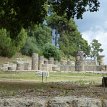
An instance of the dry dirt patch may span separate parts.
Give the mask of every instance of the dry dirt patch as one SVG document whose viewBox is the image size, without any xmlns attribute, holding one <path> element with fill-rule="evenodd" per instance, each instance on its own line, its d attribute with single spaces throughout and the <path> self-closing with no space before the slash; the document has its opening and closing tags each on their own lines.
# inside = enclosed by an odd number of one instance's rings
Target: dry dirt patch
<svg viewBox="0 0 107 107">
<path fill-rule="evenodd" d="M 107 99 L 107 89 L 99 85 L 84 85 L 76 84 L 69 82 L 57 82 L 41 83 L 33 82 L 29 81 L 31 82 L 20 81 L 22 82 L 18 81 L 14 82 L 10 81 L 11 82 L 5 81 L 1 81 L 0 84 L 0 97 L 8 97 L 12 96 L 17 97 L 17 96 L 21 97 L 25 97 L 29 96 L 33 97 L 42 96 L 50 97 L 63 96 L 77 96 L 79 97 L 83 96 L 90 97 L 94 98 Z"/>
</svg>

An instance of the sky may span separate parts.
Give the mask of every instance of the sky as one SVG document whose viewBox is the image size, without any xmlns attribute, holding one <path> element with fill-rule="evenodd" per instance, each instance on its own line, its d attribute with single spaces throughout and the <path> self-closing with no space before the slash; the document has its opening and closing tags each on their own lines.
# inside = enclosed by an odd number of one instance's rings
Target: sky
<svg viewBox="0 0 107 107">
<path fill-rule="evenodd" d="M 100 43 L 102 44 L 101 48 L 105 50 L 101 53 L 101 55 L 105 55 L 104 61 L 107 66 L 107 0 L 99 0 L 100 2 L 100 4 L 99 11 L 91 13 L 89 12 L 84 13 L 83 18 L 83 19 L 76 20 L 76 23 L 78 27 L 78 29 L 81 33 L 83 38 L 87 40 L 90 45 L 90 41 L 91 43 L 93 39 L 97 39 L 99 42 Z"/>
</svg>

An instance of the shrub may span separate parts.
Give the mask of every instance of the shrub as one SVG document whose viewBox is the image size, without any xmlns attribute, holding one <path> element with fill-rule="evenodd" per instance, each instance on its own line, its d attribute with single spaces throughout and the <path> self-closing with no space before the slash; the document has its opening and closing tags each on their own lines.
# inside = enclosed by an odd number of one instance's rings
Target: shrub
<svg viewBox="0 0 107 107">
<path fill-rule="evenodd" d="M 60 60 L 61 57 L 60 50 L 50 43 L 46 43 L 43 48 L 43 53 L 44 57 L 48 58 L 48 60 L 51 56 L 52 57 L 56 60 Z"/>
<path fill-rule="evenodd" d="M 0 56 L 11 57 L 16 53 L 16 48 L 13 41 L 12 41 L 10 37 L 9 32 L 6 31 L 6 29 L 0 29 Z"/>
<path fill-rule="evenodd" d="M 23 48 L 21 49 L 21 53 L 25 55 L 31 56 L 33 52 L 34 53 L 40 53 L 40 48 L 39 50 L 35 42 L 35 38 L 33 37 L 28 37 L 26 42 Z"/>
<path fill-rule="evenodd" d="M 25 29 L 23 27 L 17 37 L 16 41 L 15 41 L 17 49 L 18 52 L 24 45 L 25 45 L 27 37 L 27 33 Z"/>
</svg>

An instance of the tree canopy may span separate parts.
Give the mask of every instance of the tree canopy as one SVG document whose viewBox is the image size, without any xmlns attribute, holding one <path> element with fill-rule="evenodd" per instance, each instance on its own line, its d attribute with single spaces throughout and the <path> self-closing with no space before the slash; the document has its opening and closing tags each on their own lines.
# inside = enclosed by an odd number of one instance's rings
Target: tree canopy
<svg viewBox="0 0 107 107">
<path fill-rule="evenodd" d="M 86 40 L 82 38 L 82 36 L 78 30 L 76 25 L 74 21 L 72 20 L 74 19 L 67 20 L 65 16 L 61 17 L 63 16 L 59 16 L 56 14 L 52 14 L 48 19 L 47 21 L 48 25 L 52 27 L 53 28 L 54 28 L 59 32 L 60 36 L 56 38 L 59 38 L 59 40 L 57 41 L 59 45 L 59 49 L 65 54 L 65 56 L 69 57 L 71 56 L 75 56 L 75 53 L 79 50 L 83 50 L 86 54 L 87 56 L 89 53 L 89 48 L 88 44 Z"/>
<path fill-rule="evenodd" d="M 49 43 L 46 43 L 43 48 L 43 54 L 45 57 L 49 59 L 49 58 L 53 57 L 54 59 L 59 61 L 61 58 L 61 54 L 60 50 L 53 45 Z"/>
<path fill-rule="evenodd" d="M 68 20 L 69 19 L 72 17 L 72 18 L 76 17 L 77 19 L 82 18 L 83 13 L 87 11 L 94 12 L 94 11 L 98 11 L 99 5 L 100 5 L 99 0 L 49 0 L 49 3 L 53 5 L 53 8 L 55 12 L 59 15 L 63 15 L 66 14 Z"/>
<path fill-rule="evenodd" d="M 43 48 L 46 43 L 51 43 L 52 36 L 51 33 L 51 29 L 49 27 L 42 24 L 38 24 L 40 25 L 35 25 L 34 27 L 30 28 L 26 31 L 28 31 L 28 37 L 26 42 L 24 46 L 21 50 L 22 54 L 29 55 L 31 56 L 34 52 L 39 54 L 43 54 Z"/>
<path fill-rule="evenodd" d="M 11 35 L 9 35 L 13 38 L 15 38 L 21 29 L 22 27 L 27 28 L 27 27 L 37 23 L 43 22 L 44 18 L 47 13 L 45 9 L 44 5 L 46 1 L 47 0 L 0 0 L 0 28 L 3 28 L 1 27 L 8 29 L 6 30 L 10 31 Z"/>
<path fill-rule="evenodd" d="M 10 33 L 11 38 L 15 38 L 21 29 L 23 26 L 23 28 L 27 28 L 27 27 L 32 25 L 33 24 L 39 23 L 43 22 L 44 19 L 47 14 L 47 9 L 45 7 L 46 2 L 47 4 L 47 0 L 0 0 L 0 28 L 6 28 L 11 34 Z M 49 5 L 52 5 L 54 11 L 59 15 L 64 15 L 64 13 L 67 17 L 67 19 L 74 18 L 75 16 L 78 20 L 78 18 L 82 18 L 83 13 L 87 11 L 94 12 L 94 11 L 98 11 L 99 5 L 99 1 L 97 0 L 48 0 Z"/>
<path fill-rule="evenodd" d="M 38 52 L 38 48 L 43 47 L 43 45 L 49 41 L 50 41 L 51 36 L 50 31 L 47 27 L 40 26 L 36 26 L 35 29 L 36 30 L 32 29 L 32 32 L 36 35 L 31 34 L 32 36 L 32 38 L 29 37 L 26 44 L 25 44 L 25 42 L 27 37 L 28 36 L 26 31 L 30 29 L 27 28 L 32 28 L 35 24 L 39 25 L 41 22 L 43 25 L 43 21 L 47 19 L 46 18 L 48 11 L 47 7 L 51 6 L 52 12 L 55 13 L 56 16 L 55 17 L 53 13 L 50 17 L 52 17 L 47 21 L 48 25 L 57 30 L 60 34 L 60 38 L 58 42 L 59 42 L 59 47 L 63 52 L 69 56 L 70 55 L 74 55 L 75 52 L 81 47 L 82 50 L 87 52 L 88 54 L 88 46 L 87 41 L 86 41 L 83 39 L 74 22 L 72 19 L 76 17 L 77 19 L 82 18 L 84 12 L 89 11 L 91 12 L 98 11 L 99 5 L 99 0 L 0 0 L 0 29 L 6 29 L 6 32 L 7 32 L 5 37 L 1 36 L 2 38 L 6 38 L 7 36 L 7 40 L 3 43 L 8 42 L 10 43 L 10 46 L 14 45 L 15 49 L 13 50 L 20 50 L 24 44 L 27 46 L 25 48 L 25 50 L 30 50 L 30 53 L 33 49 Z M 29 45 L 29 49 L 26 49 L 28 45 Z M 36 48 L 33 47 L 34 44 L 36 44 L 35 46 Z M 64 48 L 62 44 L 64 44 L 65 47 Z M 2 32 L 1 30 L 1 34 L 2 36 Z M 5 31 L 5 30 L 3 31 L 4 33 Z M 32 42 L 33 40 L 33 43 L 30 43 Z M 7 46 L 8 45 L 4 46 L 7 47 Z"/>
<path fill-rule="evenodd" d="M 101 43 L 99 43 L 99 41 L 95 39 L 94 38 L 90 46 L 91 50 L 90 52 L 92 52 L 90 54 L 92 58 L 93 56 L 93 58 L 98 60 L 99 58 L 99 53 L 103 52 L 103 49 L 101 47 Z"/>
<path fill-rule="evenodd" d="M 17 41 L 14 40 L 10 38 L 10 33 L 5 29 L 0 29 L 0 56 L 11 57 L 14 55 L 15 55 L 16 52 L 20 51 L 20 50 L 24 45 L 26 41 L 27 35 L 27 31 L 26 33 L 25 29 L 21 29 L 21 30 L 16 39 Z"/>
</svg>

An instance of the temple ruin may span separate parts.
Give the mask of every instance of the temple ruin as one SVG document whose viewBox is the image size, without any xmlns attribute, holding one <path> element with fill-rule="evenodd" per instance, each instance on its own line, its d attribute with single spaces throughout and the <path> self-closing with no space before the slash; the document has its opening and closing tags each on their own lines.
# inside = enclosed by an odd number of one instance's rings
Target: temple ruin
<svg viewBox="0 0 107 107">
<path fill-rule="evenodd" d="M 84 55 L 83 51 L 78 51 L 76 56 L 75 61 L 69 60 L 62 60 L 59 62 L 55 60 L 53 59 L 55 58 L 51 58 L 47 59 L 43 57 L 45 56 L 40 56 L 36 53 L 33 53 L 32 56 L 31 60 L 27 60 L 26 58 L 26 60 L 22 58 L 21 60 L 21 58 L 15 59 L 17 60 L 13 63 L 9 63 L 0 65 L 0 69 L 4 71 L 8 71 L 6 70 L 13 71 L 39 71 L 37 70 L 46 71 L 52 72 L 57 71 L 68 72 L 79 71 L 77 72 L 86 71 L 107 71 L 107 65 L 104 65 L 104 56 L 102 55 L 100 56 L 99 63 L 97 63 L 97 61 L 92 59 L 88 59 L 84 57 Z"/>
</svg>

